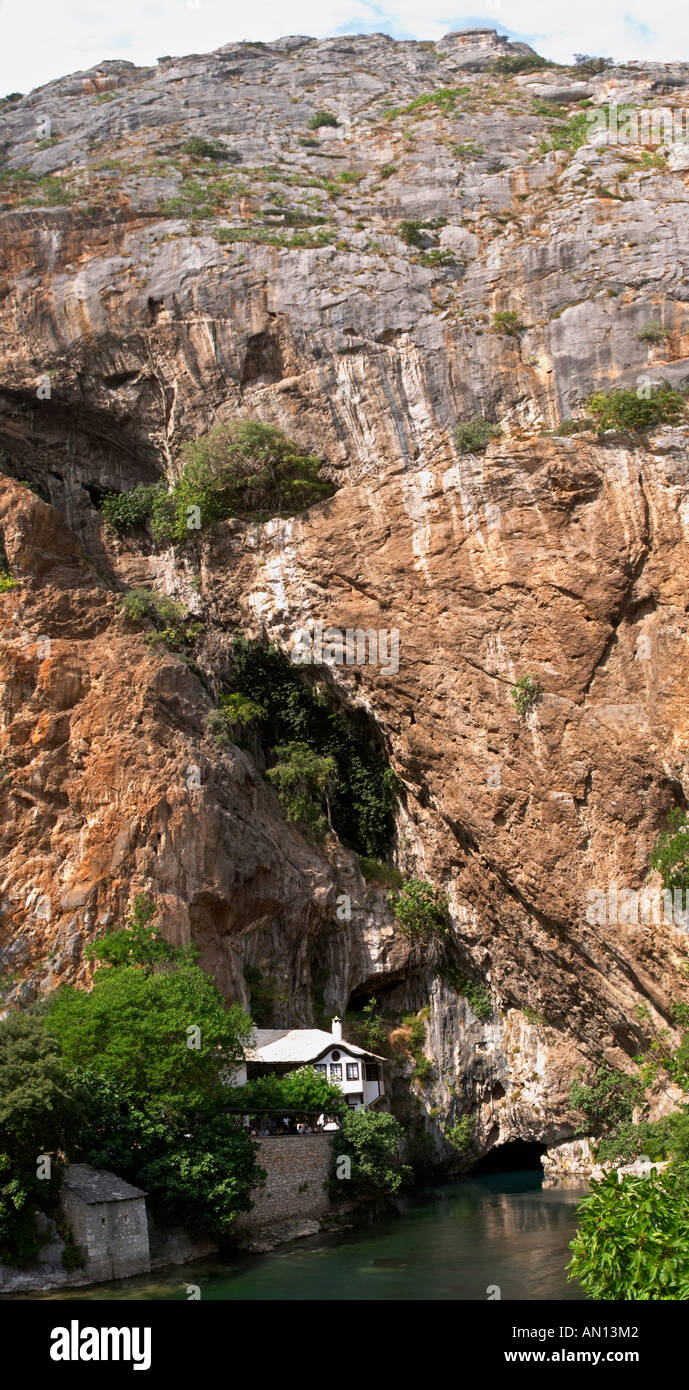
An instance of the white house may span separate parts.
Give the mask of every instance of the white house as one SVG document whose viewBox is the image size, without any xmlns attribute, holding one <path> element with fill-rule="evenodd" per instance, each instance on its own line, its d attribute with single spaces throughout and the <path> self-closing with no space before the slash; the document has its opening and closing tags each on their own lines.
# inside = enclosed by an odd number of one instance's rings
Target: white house
<svg viewBox="0 0 689 1390">
<path fill-rule="evenodd" d="M 343 1090 L 349 1106 L 354 1109 L 375 1104 L 384 1093 L 383 1059 L 379 1056 L 342 1039 L 342 1022 L 336 1016 L 332 1021 L 332 1033 L 317 1029 L 254 1029 L 253 1045 L 246 1049 L 244 1066 L 240 1067 L 233 1079 L 235 1085 L 241 1085 L 254 1077 L 273 1072 L 284 1074 L 304 1065 L 311 1065 Z"/>
</svg>

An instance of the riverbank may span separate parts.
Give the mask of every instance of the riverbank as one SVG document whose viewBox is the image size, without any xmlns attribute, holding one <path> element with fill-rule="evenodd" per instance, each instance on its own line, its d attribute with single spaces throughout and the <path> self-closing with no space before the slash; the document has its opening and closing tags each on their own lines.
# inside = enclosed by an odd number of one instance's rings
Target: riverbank
<svg viewBox="0 0 689 1390">
<path fill-rule="evenodd" d="M 114 1283 L 32 1297 L 71 1300 L 187 1300 L 193 1297 L 225 1301 L 450 1300 L 542 1300 L 577 1301 L 584 1297 L 579 1287 L 567 1281 L 568 1245 L 574 1233 L 576 1204 L 587 1188 L 543 1188 L 539 1174 L 530 1172 L 496 1174 L 431 1188 L 400 1201 L 394 1211 L 333 1231 L 323 1231 L 263 1254 L 239 1253 L 225 1260 L 214 1259 Z"/>
</svg>

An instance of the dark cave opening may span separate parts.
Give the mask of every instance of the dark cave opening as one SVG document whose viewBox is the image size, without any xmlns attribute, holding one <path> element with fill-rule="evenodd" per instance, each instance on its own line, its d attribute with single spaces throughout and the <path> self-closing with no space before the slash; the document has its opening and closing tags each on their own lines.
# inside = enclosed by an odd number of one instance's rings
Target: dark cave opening
<svg viewBox="0 0 689 1390">
<path fill-rule="evenodd" d="M 470 1170 L 471 1176 L 493 1173 L 524 1171 L 542 1172 L 541 1156 L 547 1152 L 547 1145 L 531 1141 L 515 1140 L 494 1147 L 477 1162 Z"/>
</svg>

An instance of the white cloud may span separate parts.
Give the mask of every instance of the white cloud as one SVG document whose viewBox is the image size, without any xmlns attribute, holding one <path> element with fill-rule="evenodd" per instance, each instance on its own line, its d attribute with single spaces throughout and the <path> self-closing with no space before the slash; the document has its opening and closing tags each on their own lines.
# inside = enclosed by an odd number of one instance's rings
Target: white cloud
<svg viewBox="0 0 689 1390">
<path fill-rule="evenodd" d="M 468 0 L 463 11 L 460 0 L 391 0 L 390 4 L 356 0 L 290 0 L 288 7 L 276 0 L 255 0 L 244 6 L 221 0 L 172 0 L 144 3 L 139 0 L 11 0 L 0 0 L 0 93 L 31 88 L 109 57 L 126 58 L 139 64 L 152 64 L 159 55 L 204 52 L 238 39 L 274 40 L 287 32 L 323 37 L 340 31 L 365 32 L 379 31 L 423 39 L 437 38 L 452 29 L 483 25 L 524 38 L 548 57 L 568 62 L 575 51 L 625 58 L 668 60 L 686 54 L 689 48 L 689 9 L 679 7 L 676 0 L 657 0 L 651 9 L 646 0 L 580 0 L 575 4 L 553 4 L 553 0 Z"/>
</svg>

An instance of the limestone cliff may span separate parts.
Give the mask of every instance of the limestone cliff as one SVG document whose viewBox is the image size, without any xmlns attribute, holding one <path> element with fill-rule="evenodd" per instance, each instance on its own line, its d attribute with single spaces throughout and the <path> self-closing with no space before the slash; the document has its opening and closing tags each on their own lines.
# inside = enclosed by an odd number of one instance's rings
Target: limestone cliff
<svg viewBox="0 0 689 1390">
<path fill-rule="evenodd" d="M 398 43 L 381 35 L 236 45 L 143 69 L 112 61 L 0 106 L 2 224 L 0 529 L 14 587 L 1 594 L 3 867 L 0 951 L 5 1003 L 29 1001 L 67 979 L 88 983 L 82 947 L 102 926 L 120 919 L 134 890 L 155 895 L 169 939 L 195 941 L 225 996 L 247 1002 L 244 966 L 258 966 L 277 983 L 276 1022 L 303 1022 L 372 995 L 397 1011 L 430 1007 L 425 1047 L 434 1072 L 416 1096 L 443 1155 L 443 1128 L 464 1113 L 476 1115 L 481 1148 L 519 1136 L 546 1142 L 572 1135 L 567 1092 L 577 1068 L 602 1055 L 623 1067 L 639 1045 L 635 1007 L 646 1001 L 661 1022 L 686 986 L 687 936 L 673 926 L 587 921 L 589 891 L 647 884 L 652 843 L 688 785 L 686 545 L 689 521 L 686 427 L 664 427 L 648 435 L 549 434 L 593 390 L 663 378 L 681 386 L 689 376 L 688 154 L 680 142 L 658 151 L 579 138 L 582 114 L 614 102 L 685 110 L 689 65 L 626 65 L 587 78 L 565 70 L 495 71 L 495 58 L 527 52 L 483 30 L 428 43 Z M 418 964 L 393 921 L 385 891 L 364 881 L 356 855 L 330 837 L 320 850 L 288 826 L 255 749 L 218 750 L 205 728 L 237 631 L 288 646 L 307 624 L 399 632 L 399 667 L 330 665 L 321 675 L 337 700 L 363 710 L 402 783 L 394 864 L 448 893 L 456 961 L 491 990 L 494 1018 L 482 1022 L 443 976 Z M 164 550 L 146 537 L 116 538 L 97 509 L 103 494 L 177 474 L 181 443 L 236 417 L 278 424 L 324 462 L 336 493 L 293 520 L 220 523 L 189 546 Z M 124 590 L 151 585 L 182 600 L 203 626 L 191 663 L 149 646 L 120 613 Z M 456 453 L 453 424 L 480 415 L 503 427 L 484 455 Z M 544 693 L 525 721 L 514 710 L 512 684 L 529 672 Z M 652 320 L 665 330 L 652 346 L 637 335 Z M 345 894 L 352 914 L 340 921 L 335 904 Z"/>
</svg>

